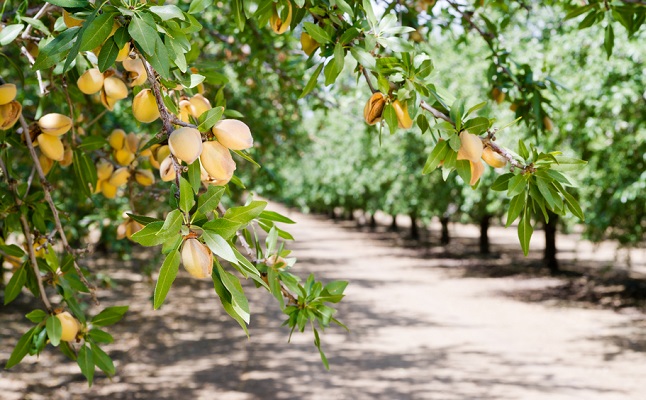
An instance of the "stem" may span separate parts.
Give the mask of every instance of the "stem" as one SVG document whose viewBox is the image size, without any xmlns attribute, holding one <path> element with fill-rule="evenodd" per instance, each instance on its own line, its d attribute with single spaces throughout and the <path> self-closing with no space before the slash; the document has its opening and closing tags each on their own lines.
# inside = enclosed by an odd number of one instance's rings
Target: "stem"
<svg viewBox="0 0 646 400">
<path fill-rule="evenodd" d="M 39 269 L 33 245 L 32 237 L 27 220 L 24 214 L 20 214 L 20 220 L 22 225 L 22 229 L 26 239 L 30 261 L 37 281 L 41 298 L 48 312 L 52 312 L 52 307 L 47 295 L 42 281 L 42 277 Z"/>
<path fill-rule="evenodd" d="M 377 92 L 379 91 L 374 87 L 368 72 L 366 68 L 362 66 L 361 65 L 361 69 L 367 83 L 370 89 L 373 94 Z"/>
<path fill-rule="evenodd" d="M 45 13 L 50 5 L 49 3 L 45 3 L 41 9 L 34 15 L 33 19 L 37 20 L 41 18 Z M 24 32 L 22 33 L 21 37 L 22 39 L 26 39 L 29 35 L 32 28 L 32 24 L 28 24 Z"/>
</svg>

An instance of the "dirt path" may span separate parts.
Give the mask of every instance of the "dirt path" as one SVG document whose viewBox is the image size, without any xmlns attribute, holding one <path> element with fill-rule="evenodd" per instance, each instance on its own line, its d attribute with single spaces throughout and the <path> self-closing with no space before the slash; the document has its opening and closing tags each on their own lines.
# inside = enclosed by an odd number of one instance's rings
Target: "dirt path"
<svg viewBox="0 0 646 400">
<path fill-rule="evenodd" d="M 322 219 L 282 210 L 299 222 L 291 231 L 298 241 L 293 247 L 299 260 L 299 274 L 304 277 L 311 271 L 326 279 L 343 279 L 351 282 L 338 316 L 352 328 L 350 334 L 337 327 L 328 330 L 322 339 L 333 370 L 325 372 L 309 335 L 298 335 L 287 345 L 287 329 L 279 327 L 283 317 L 268 294 L 258 290 L 248 290 L 252 307 L 251 340 L 247 340 L 243 332 L 224 314 L 209 282 L 197 282 L 182 274 L 171 291 L 167 305 L 161 311 L 152 311 L 149 301 L 150 285 L 136 271 L 138 262 L 119 266 L 114 275 L 118 287 L 103 304 L 131 304 L 131 311 L 125 321 L 110 330 L 118 340 L 107 348 L 116 360 L 118 375 L 112 382 L 100 374 L 91 390 L 86 387 L 76 365 L 49 350 L 37 360 L 33 357 L 10 371 L 0 371 L 0 399 L 309 399 L 644 399 L 646 388 L 646 326 L 644 315 L 635 311 L 616 312 L 596 309 L 560 308 L 547 304 L 525 303 L 512 299 L 507 293 L 544 288 L 559 283 L 552 278 L 465 278 L 445 266 L 479 262 L 475 260 L 422 259 L 417 251 L 398 248 L 380 237 L 344 228 Z M 25 326 L 22 316 L 27 308 L 14 306 L 0 310 L 0 362 L 4 365 L 18 330 Z"/>
</svg>

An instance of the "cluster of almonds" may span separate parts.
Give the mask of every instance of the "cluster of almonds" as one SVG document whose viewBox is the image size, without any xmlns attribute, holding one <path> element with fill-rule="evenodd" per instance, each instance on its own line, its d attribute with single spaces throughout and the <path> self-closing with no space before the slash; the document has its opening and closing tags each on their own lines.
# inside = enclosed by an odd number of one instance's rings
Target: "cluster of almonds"
<svg viewBox="0 0 646 400">
<path fill-rule="evenodd" d="M 72 128 L 73 122 L 68 116 L 56 113 L 49 113 L 40 118 L 37 123 L 40 129 L 40 133 L 33 144 L 40 149 L 39 161 L 44 173 L 47 174 L 51 169 L 56 160 L 62 167 L 66 167 L 72 164 L 73 156 L 71 148 L 63 144 L 61 137 L 65 134 Z"/>
<path fill-rule="evenodd" d="M 150 170 L 142 169 L 134 169 L 138 165 L 135 161 L 140 148 L 141 142 L 139 138 L 133 133 L 126 134 L 122 129 L 114 129 L 108 139 L 108 141 L 113 150 L 113 157 L 120 168 L 116 168 L 111 162 L 105 160 L 101 160 L 96 164 L 98 181 L 95 189 L 95 193 L 101 192 L 105 197 L 110 198 L 116 197 L 118 188 L 125 185 L 130 179 L 134 171 L 134 177 L 137 182 L 143 186 L 151 186 L 155 181 L 154 175 Z M 153 153 L 149 150 L 145 150 L 138 154 L 143 157 L 150 157 Z"/>
<path fill-rule="evenodd" d="M 17 87 L 13 84 L 8 83 L 0 85 L 0 130 L 8 130 L 16 123 L 20 116 L 22 111 L 22 106 L 15 98 L 17 94 Z"/>
<path fill-rule="evenodd" d="M 202 173 L 201 180 L 207 184 L 224 185 L 230 181 L 236 168 L 236 165 L 229 150 L 244 150 L 253 147 L 253 139 L 249 127 L 241 121 L 233 119 L 226 119 L 219 121 L 211 130 L 217 141 L 203 141 L 200 133 L 196 128 L 184 127 L 174 130 L 169 137 L 168 147 L 173 156 L 189 165 L 199 158 Z M 160 176 L 163 181 L 170 181 L 175 179 L 176 173 L 170 155 L 161 161 L 160 168 Z"/>
<path fill-rule="evenodd" d="M 466 131 L 462 131 L 459 136 L 462 143 L 457 155 L 457 160 L 466 160 L 470 161 L 471 177 L 470 185 L 475 185 L 478 181 L 484 172 L 484 166 L 481 161 L 482 160 L 490 166 L 494 168 L 502 168 L 507 164 L 507 160 L 501 155 L 495 152 L 488 146 L 485 147 L 481 139 L 477 136 Z"/>
<path fill-rule="evenodd" d="M 382 115 L 385 107 L 389 100 L 386 95 L 380 92 L 375 92 L 369 99 L 364 108 L 364 119 L 368 125 L 374 125 L 382 120 Z M 413 122 L 408 111 L 406 103 L 402 103 L 397 99 L 391 102 L 391 104 L 396 114 L 399 128 L 406 129 L 412 128 Z"/>
</svg>

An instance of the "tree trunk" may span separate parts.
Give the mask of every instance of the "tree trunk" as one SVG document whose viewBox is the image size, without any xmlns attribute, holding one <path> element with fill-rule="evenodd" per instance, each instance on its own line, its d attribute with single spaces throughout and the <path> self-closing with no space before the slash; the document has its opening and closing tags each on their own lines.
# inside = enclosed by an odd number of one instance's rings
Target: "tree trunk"
<svg viewBox="0 0 646 400">
<path fill-rule="evenodd" d="M 333 220 L 337 219 L 336 218 L 336 215 L 334 209 L 335 208 L 331 208 L 328 213 L 329 217 Z"/>
<path fill-rule="evenodd" d="M 450 238 L 449 234 L 448 225 L 450 220 L 449 217 L 444 217 L 444 216 L 440 218 L 441 226 L 442 224 L 441 231 L 441 244 L 444 245 L 448 245 L 450 242 Z"/>
<path fill-rule="evenodd" d="M 375 230 L 377 226 L 376 218 L 374 213 L 373 212 L 370 216 L 370 228 L 371 230 Z"/>
<path fill-rule="evenodd" d="M 545 236 L 545 240 L 544 261 L 549 269 L 551 275 L 557 275 L 560 271 L 558 261 L 556 257 L 557 253 L 556 242 L 557 225 L 558 221 L 558 215 L 548 210 L 549 222 L 544 225 Z"/>
<path fill-rule="evenodd" d="M 394 215 L 392 216 L 392 220 L 389 230 L 390 228 L 390 231 L 396 232 L 398 231 L 398 227 L 396 217 L 396 215 Z"/>
<path fill-rule="evenodd" d="M 354 211 L 353 209 L 349 209 L 348 212 L 348 217 L 347 219 L 351 221 L 355 220 L 354 219 Z"/>
<path fill-rule="evenodd" d="M 419 232 L 417 224 L 416 214 L 417 213 L 413 212 L 409 214 L 409 216 L 411 220 L 411 229 L 410 234 L 411 232 L 411 238 L 414 240 L 419 240 L 420 238 Z"/>
<path fill-rule="evenodd" d="M 488 231 L 490 224 L 491 215 L 486 214 L 480 220 L 480 236 L 479 240 L 480 254 L 486 255 L 490 253 L 490 243 L 488 235 Z"/>
</svg>

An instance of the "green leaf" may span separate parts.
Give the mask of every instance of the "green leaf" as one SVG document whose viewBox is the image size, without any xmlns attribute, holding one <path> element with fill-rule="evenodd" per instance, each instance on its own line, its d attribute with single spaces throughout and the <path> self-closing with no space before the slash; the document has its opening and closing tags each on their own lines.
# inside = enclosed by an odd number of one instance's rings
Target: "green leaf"
<svg viewBox="0 0 646 400">
<path fill-rule="evenodd" d="M 524 255 L 527 256 L 529 251 L 529 246 L 533 230 L 529 216 L 528 208 L 525 207 L 522 217 L 518 226 L 518 235 Z"/>
<path fill-rule="evenodd" d="M 216 261 L 216 265 L 217 271 L 222 283 L 230 294 L 231 296 L 231 304 L 238 315 L 249 325 L 250 320 L 250 315 L 248 301 L 244 294 L 243 289 L 238 278 L 234 275 L 224 270 L 222 266 Z"/>
<path fill-rule="evenodd" d="M 112 31 L 114 23 L 114 13 L 104 13 L 96 17 L 88 26 L 87 21 L 84 24 L 84 30 L 82 33 L 81 42 L 79 50 L 82 51 L 91 51 L 104 43 Z"/>
<path fill-rule="evenodd" d="M 38 56 L 32 68 L 34 70 L 43 70 L 49 68 L 62 61 L 68 53 L 74 44 L 76 35 L 78 34 L 81 28 L 79 27 L 74 27 L 64 31 L 42 48 L 41 48 Z"/>
<path fill-rule="evenodd" d="M 26 314 L 26 318 L 30 320 L 31 322 L 35 323 L 39 323 L 46 319 L 48 315 L 45 311 L 38 309 L 30 312 L 30 313 Z"/>
<path fill-rule="evenodd" d="M 382 113 L 382 117 L 388 125 L 389 129 L 391 135 L 394 134 L 399 125 L 397 116 L 395 111 L 392 105 L 389 104 L 384 107 L 384 109 Z"/>
<path fill-rule="evenodd" d="M 218 218 L 204 224 L 202 228 L 210 231 L 221 236 L 226 240 L 228 240 L 236 234 L 237 230 L 241 229 L 247 223 L 241 223 L 233 221 L 223 218 Z"/>
<path fill-rule="evenodd" d="M 310 22 L 305 22 L 303 25 L 304 30 L 317 42 L 322 45 L 333 42 L 330 35 L 322 28 L 315 24 Z"/>
<path fill-rule="evenodd" d="M 190 184 L 192 188 L 195 193 L 199 193 L 201 186 L 201 169 L 199 160 L 195 160 L 193 163 L 188 166 L 187 177 Z"/>
<path fill-rule="evenodd" d="M 38 326 L 30 328 L 26 333 L 22 335 L 11 354 L 5 366 L 5 369 L 9 369 L 14 366 L 18 364 L 28 353 L 32 343 L 32 339 Z"/>
<path fill-rule="evenodd" d="M 121 320 L 126 312 L 128 311 L 129 306 L 115 306 L 106 308 L 94 317 L 90 322 L 95 326 L 106 326 L 114 324 Z"/>
<path fill-rule="evenodd" d="M 96 187 L 97 181 L 97 173 L 95 165 L 85 152 L 77 149 L 73 151 L 73 167 L 75 175 L 80 185 L 80 189 L 84 193 L 86 197 L 91 198 L 92 194 L 92 188 Z"/>
<path fill-rule="evenodd" d="M 179 205 L 180 209 L 188 214 L 195 204 L 195 194 L 191 185 L 187 180 L 180 176 L 180 201 Z"/>
<path fill-rule="evenodd" d="M 91 343 L 92 353 L 95 365 L 98 367 L 110 377 L 111 377 L 115 374 L 116 370 L 112 360 L 97 344 Z"/>
<path fill-rule="evenodd" d="M 556 202 L 549 189 L 549 183 L 544 179 L 536 177 L 536 185 L 540 193 L 545 200 L 548 204 L 551 210 L 555 210 L 556 206 Z"/>
<path fill-rule="evenodd" d="M 137 243 L 148 247 L 155 246 L 163 243 L 170 238 L 165 235 L 158 235 L 159 231 L 163 228 L 164 222 L 160 221 L 156 221 L 148 224 L 141 230 L 132 235 L 131 239 Z"/>
<path fill-rule="evenodd" d="M 145 21 L 139 17 L 135 16 L 131 21 L 128 28 L 128 32 L 135 42 L 140 45 L 146 54 L 151 55 L 155 55 L 156 40 L 159 36 L 156 30 Z"/>
<path fill-rule="evenodd" d="M 519 140 L 519 154 L 524 160 L 528 159 L 530 154 L 529 151 L 526 146 L 522 140 Z"/>
<path fill-rule="evenodd" d="M 567 208 L 577 217 L 582 221 L 585 221 L 585 216 L 577 200 L 570 194 L 567 191 L 563 190 L 561 192 L 563 195 Z"/>
<path fill-rule="evenodd" d="M 192 0 L 189 9 L 188 13 L 193 14 L 199 14 L 203 12 L 204 10 L 212 5 L 213 0 Z"/>
<path fill-rule="evenodd" d="M 524 175 L 520 174 L 515 176 L 509 180 L 508 191 L 507 196 L 512 197 L 521 193 L 525 190 L 527 185 L 527 181 Z"/>
<path fill-rule="evenodd" d="M 424 175 L 428 174 L 437 168 L 444 159 L 448 150 L 448 142 L 443 140 L 439 141 L 429 156 L 424 167 L 422 172 Z"/>
<path fill-rule="evenodd" d="M 246 17 L 245 17 L 243 1 L 241 0 L 234 0 L 232 6 L 231 5 L 234 16 L 234 19 L 239 30 L 242 32 L 244 29 L 246 21 Z"/>
<path fill-rule="evenodd" d="M 167 238 L 180 235 L 180 231 L 183 221 L 183 215 L 181 211 L 176 209 L 170 212 L 167 216 L 163 226 L 156 234 L 156 236 L 161 236 Z"/>
<path fill-rule="evenodd" d="M 24 28 L 24 24 L 13 24 L 7 25 L 0 32 L 0 46 L 5 46 L 9 44 L 15 40 L 20 34 Z"/>
<path fill-rule="evenodd" d="M 373 55 L 364 49 L 360 47 L 356 46 L 352 46 L 350 49 L 352 56 L 362 65 L 366 68 L 372 70 L 376 69 L 376 61 Z"/>
<path fill-rule="evenodd" d="M 202 236 L 205 243 L 213 253 L 225 260 L 235 264 L 238 262 L 236 256 L 228 242 L 221 236 L 213 232 L 208 230 L 204 230 Z"/>
<path fill-rule="evenodd" d="M 166 5 L 162 6 L 150 6 L 149 10 L 161 18 L 162 21 L 165 21 L 177 18 L 183 21 L 185 18 L 183 13 L 181 9 L 175 5 Z"/>
<path fill-rule="evenodd" d="M 108 69 L 114 65 L 120 49 L 119 48 L 113 37 L 109 37 L 102 47 L 98 57 L 98 67 L 101 72 L 104 72 Z"/>
<path fill-rule="evenodd" d="M 24 256 L 25 254 L 24 250 L 20 247 L 14 244 L 9 245 L 1 244 L 0 245 L 0 250 L 6 254 L 6 255 L 19 258 Z"/>
<path fill-rule="evenodd" d="M 222 305 L 225 310 L 232 318 L 238 322 L 248 336 L 249 334 L 246 322 L 236 311 L 232 304 L 232 295 L 228 291 L 222 282 L 220 275 L 220 268 L 216 268 L 213 272 L 212 279 L 214 284 L 214 288 L 220 299 Z"/>
<path fill-rule="evenodd" d="M 215 107 L 203 113 L 199 118 L 198 125 L 197 129 L 201 132 L 206 132 L 210 130 L 221 118 L 224 111 L 224 107 Z"/>
<path fill-rule="evenodd" d="M 514 173 L 505 173 L 497 178 L 494 182 L 491 187 L 492 190 L 497 191 L 507 191 L 508 189 L 509 181 L 514 177 Z"/>
<path fill-rule="evenodd" d="M 210 185 L 209 186 L 206 192 L 199 196 L 198 200 L 198 204 L 197 213 L 205 215 L 213 211 L 217 208 L 224 193 L 226 189 L 222 186 L 218 186 Z"/>
<path fill-rule="evenodd" d="M 476 135 L 480 135 L 488 130 L 490 126 L 490 122 L 488 118 L 482 117 L 477 117 L 466 121 L 462 129 L 466 130 L 470 133 Z"/>
<path fill-rule="evenodd" d="M 526 194 L 518 194 L 512 198 L 511 202 L 510 202 L 508 211 L 507 216 L 506 227 L 509 227 L 518 217 L 522 211 L 525 207 L 526 201 Z"/>
<path fill-rule="evenodd" d="M 295 221 L 294 221 L 289 218 L 278 213 L 273 211 L 268 211 L 266 210 L 261 213 L 259 217 L 263 219 L 266 219 L 272 221 L 284 223 L 289 224 L 295 224 Z"/>
<path fill-rule="evenodd" d="M 77 362 L 80 368 L 82 373 L 86 378 L 89 386 L 92 386 L 95 366 L 94 361 L 92 350 L 85 344 L 81 346 L 78 355 Z"/>
<path fill-rule="evenodd" d="M 62 325 L 58 317 L 52 315 L 47 319 L 46 324 L 47 335 L 51 343 L 55 347 L 59 345 L 62 332 Z"/>
<path fill-rule="evenodd" d="M 168 254 L 168 255 L 161 266 L 154 293 L 154 309 L 159 309 L 163 303 L 178 273 L 181 256 L 179 250 L 175 250 Z"/>
<path fill-rule="evenodd" d="M 240 224 L 245 225 L 260 215 L 264 209 L 267 205 L 267 203 L 263 201 L 253 201 L 246 206 L 234 207 L 228 209 L 223 217 L 229 220 Z"/>
<path fill-rule="evenodd" d="M 68 8 L 82 8 L 88 5 L 90 1 L 86 0 L 52 0 L 47 2 L 57 6 Z"/>
<path fill-rule="evenodd" d="M 303 98 L 304 97 L 308 94 L 316 87 L 320 74 L 324 67 L 324 63 L 320 63 L 310 78 L 303 91 L 299 96 L 299 98 Z"/>
<path fill-rule="evenodd" d="M 102 330 L 97 328 L 94 328 L 89 331 L 89 335 L 92 340 L 97 343 L 107 343 L 105 344 L 113 343 L 114 341 L 113 336 L 108 333 Z"/>
<path fill-rule="evenodd" d="M 612 56 L 614 44 L 614 33 L 613 28 L 611 22 L 608 22 L 608 24 L 605 29 L 604 46 L 608 59 Z"/>
<path fill-rule="evenodd" d="M 27 269 L 28 263 L 26 262 L 14 272 L 11 278 L 7 284 L 5 288 L 4 297 L 4 305 L 6 305 L 13 301 L 16 297 L 20 294 L 23 287 L 27 281 Z"/>
</svg>

